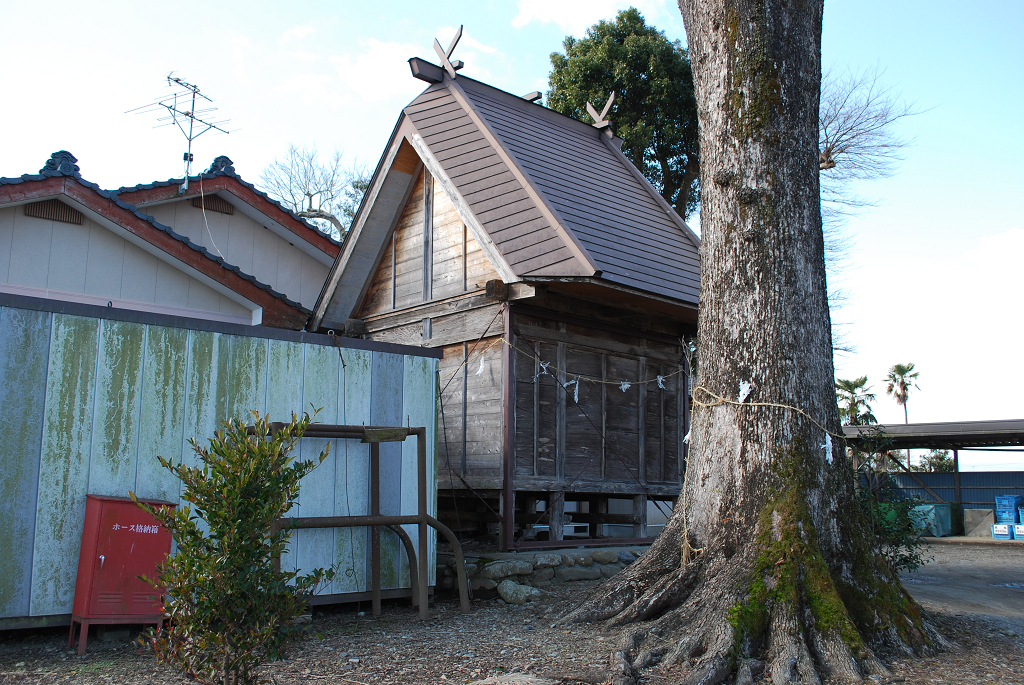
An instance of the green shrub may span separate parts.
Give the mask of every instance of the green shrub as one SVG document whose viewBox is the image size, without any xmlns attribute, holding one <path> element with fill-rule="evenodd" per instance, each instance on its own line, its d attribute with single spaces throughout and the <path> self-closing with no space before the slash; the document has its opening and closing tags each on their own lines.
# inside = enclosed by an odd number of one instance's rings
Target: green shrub
<svg viewBox="0 0 1024 685">
<path fill-rule="evenodd" d="M 921 531 L 912 509 L 921 503 L 920 498 L 910 498 L 902 496 L 895 484 L 894 480 L 888 473 L 867 471 L 865 486 L 859 489 L 860 504 L 867 518 L 873 534 L 877 552 L 882 556 L 893 571 L 898 573 L 903 570 L 914 571 L 926 562 L 923 556 L 924 542 L 921 537 Z"/>
<path fill-rule="evenodd" d="M 154 585 L 163 588 L 168 627 L 146 638 L 161 661 L 202 682 L 224 685 L 243 685 L 257 682 L 260 663 L 266 657 L 276 658 L 299 628 L 292 621 L 306 610 L 308 598 L 319 584 L 333 578 L 333 570 L 316 569 L 307 575 L 275 569 L 273 560 L 283 552 L 291 533 L 287 530 L 274 531 L 274 522 L 286 514 L 298 497 L 300 480 L 326 459 L 329 446 L 314 460 L 298 462 L 289 455 L 313 418 L 306 414 L 271 434 L 269 419 L 252 411 L 256 424 L 250 433 L 241 420 L 228 420 L 206 448 L 190 440 L 200 464 L 194 468 L 159 457 L 160 463 L 183 481 L 183 499 L 191 505 L 174 510 L 158 509 L 138 503 L 174 536 L 178 551 L 159 566 Z"/>
</svg>

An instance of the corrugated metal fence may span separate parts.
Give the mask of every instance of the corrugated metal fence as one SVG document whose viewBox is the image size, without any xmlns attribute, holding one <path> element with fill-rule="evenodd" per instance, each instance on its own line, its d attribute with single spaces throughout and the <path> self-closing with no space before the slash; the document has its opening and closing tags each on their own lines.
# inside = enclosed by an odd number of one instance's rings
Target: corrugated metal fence
<svg viewBox="0 0 1024 685">
<path fill-rule="evenodd" d="M 1024 496 L 1024 472 L 963 472 L 959 473 L 961 500 L 963 508 L 995 508 L 995 496 L 1016 494 Z M 914 475 L 946 502 L 956 502 L 955 473 L 915 473 Z M 907 495 L 917 496 L 926 502 L 936 501 L 911 475 L 904 473 L 894 474 L 899 489 Z"/>
<path fill-rule="evenodd" d="M 179 481 L 159 465 L 155 455 L 195 463 L 189 437 L 205 443 L 228 416 L 251 421 L 250 409 L 284 421 L 294 412 L 324 407 L 317 420 L 330 424 L 408 425 L 428 427 L 428 464 L 434 464 L 436 417 L 436 361 L 428 351 L 357 341 L 358 349 L 333 347 L 329 337 L 254 329 L 109 310 L 91 307 L 42 305 L 38 309 L 0 306 L 0 628 L 5 618 L 62 615 L 71 612 L 86 493 L 125 496 L 130 489 L 141 497 L 180 501 Z M 331 440 L 330 457 L 303 482 L 297 516 L 365 515 L 368 504 L 368 446 L 353 440 Z M 337 565 L 338 573 L 325 595 L 368 591 L 367 531 L 363 529 L 299 530 L 282 565 L 307 569 Z M 416 513 L 416 443 L 411 441 L 381 445 L 382 514 Z M 408 569 L 396 536 L 385 530 L 384 587 L 409 587 Z M 303 439 L 299 448 L 302 459 L 316 456 L 328 440 Z M 435 514 L 436 474 L 431 474 L 429 512 Z M 95 317 L 63 313 L 59 310 L 96 311 Z M 429 569 L 434 569 L 432 541 Z"/>
</svg>

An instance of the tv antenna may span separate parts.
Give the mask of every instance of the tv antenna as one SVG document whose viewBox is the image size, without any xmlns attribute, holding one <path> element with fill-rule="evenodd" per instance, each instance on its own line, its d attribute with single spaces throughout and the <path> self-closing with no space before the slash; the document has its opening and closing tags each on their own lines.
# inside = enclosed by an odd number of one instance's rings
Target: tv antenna
<svg viewBox="0 0 1024 685">
<path fill-rule="evenodd" d="M 153 128 L 176 125 L 187 140 L 187 151 L 182 155 L 185 167 L 184 182 L 180 188 L 181 193 L 188 189 L 191 165 L 193 161 L 192 144 L 195 139 L 211 130 L 226 134 L 231 132 L 222 127 L 230 120 L 213 120 L 212 114 L 218 110 L 212 106 L 212 99 L 201 93 L 199 87 L 176 76 L 171 72 L 166 78 L 168 86 L 175 90 L 169 95 L 161 97 L 149 103 L 125 112 L 139 114 L 165 111 L 166 115 L 158 118 L 159 124 Z"/>
</svg>

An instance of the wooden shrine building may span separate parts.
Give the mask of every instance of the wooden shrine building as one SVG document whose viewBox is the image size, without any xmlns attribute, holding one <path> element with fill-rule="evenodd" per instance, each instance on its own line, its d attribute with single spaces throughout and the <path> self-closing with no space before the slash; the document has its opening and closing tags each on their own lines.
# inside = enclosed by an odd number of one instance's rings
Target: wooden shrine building
<svg viewBox="0 0 1024 685">
<path fill-rule="evenodd" d="M 699 239 L 620 151 L 606 120 L 591 126 L 535 104 L 538 94 L 522 98 L 460 75 L 446 58 L 443 68 L 416 58 L 409 60 L 414 76 L 430 84 L 402 113 L 311 317 L 310 331 L 332 330 L 380 341 L 440 348 L 438 440 L 439 518 L 465 536 L 498 535 L 502 548 L 552 546 L 648 537 L 648 514 L 657 503 L 666 513 L 681 489 L 688 424 L 687 380 L 681 338 L 695 335 L 699 289 Z"/>
</svg>

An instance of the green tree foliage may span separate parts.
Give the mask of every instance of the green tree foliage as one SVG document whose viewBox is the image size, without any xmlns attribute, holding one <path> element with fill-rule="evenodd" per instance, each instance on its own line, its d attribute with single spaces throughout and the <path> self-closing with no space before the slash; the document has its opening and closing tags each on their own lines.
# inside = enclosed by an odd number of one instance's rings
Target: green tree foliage
<svg viewBox="0 0 1024 685">
<path fill-rule="evenodd" d="M 612 91 L 616 92 L 616 100 L 609 115 L 615 133 L 623 140 L 622 151 L 679 214 L 685 217 L 695 210 L 698 199 L 699 155 L 696 106 L 692 73 L 687 53 L 679 41 L 669 41 L 662 32 L 647 24 L 638 9 L 630 8 L 619 12 L 614 21 L 601 21 L 588 29 L 584 38 L 566 37 L 563 42 L 564 54 L 556 52 L 550 55 L 552 65 L 546 102 L 547 107 L 582 121 L 589 120 L 585 104 L 589 101 L 600 111 Z"/>
<path fill-rule="evenodd" d="M 913 509 L 921 503 L 919 499 L 904 497 L 889 474 L 869 471 L 866 474 L 867 486 L 859 489 L 860 504 L 868 520 L 876 547 L 876 551 L 896 573 L 904 570 L 914 571 L 928 561 L 923 556 L 924 545 Z"/>
<path fill-rule="evenodd" d="M 836 379 L 836 390 L 841 422 L 845 425 L 869 425 L 876 424 L 877 420 L 873 413 L 869 403 L 875 400 L 875 396 L 867 385 L 867 375 L 852 380 L 842 379 Z"/>
<path fill-rule="evenodd" d="M 932 450 L 922 458 L 919 465 L 914 466 L 914 470 L 926 472 L 939 473 L 953 473 L 955 469 L 954 462 L 949 450 L 943 449 Z"/>
<path fill-rule="evenodd" d="M 261 659 L 278 656 L 288 639 L 298 630 L 292 621 L 305 611 L 309 597 L 318 585 L 334 576 L 332 570 L 316 569 L 307 575 L 276 569 L 272 560 L 281 555 L 290 536 L 289 530 L 276 530 L 274 525 L 297 501 L 300 481 L 327 457 L 329 446 L 314 460 L 297 462 L 290 454 L 312 419 L 307 413 L 271 434 L 269 419 L 254 412 L 255 426 L 251 433 L 241 420 L 228 420 L 206 448 L 191 440 L 200 465 L 193 467 L 159 457 L 160 463 L 183 482 L 183 499 L 191 505 L 176 509 L 161 509 L 138 503 L 172 534 L 178 546 L 177 553 L 160 565 L 154 585 L 163 589 L 169 626 L 148 638 L 160 662 L 169 664 L 199 682 L 223 685 L 244 685 L 258 682 Z"/>
<path fill-rule="evenodd" d="M 913 363 L 895 364 L 889 370 L 885 379 L 887 394 L 892 395 L 897 403 L 903 406 L 905 414 L 905 423 L 908 423 L 907 403 L 911 389 L 919 389 L 915 382 L 919 375 Z"/>
</svg>

